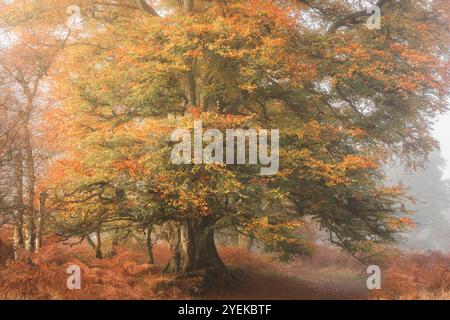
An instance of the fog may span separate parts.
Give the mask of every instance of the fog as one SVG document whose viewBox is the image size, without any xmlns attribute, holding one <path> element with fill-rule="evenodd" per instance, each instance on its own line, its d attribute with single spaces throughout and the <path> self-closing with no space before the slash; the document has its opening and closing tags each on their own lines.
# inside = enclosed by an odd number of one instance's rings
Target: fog
<svg viewBox="0 0 450 320">
<path fill-rule="evenodd" d="M 450 179 L 450 165 L 450 113 L 445 114 L 447 115 L 442 116 L 435 126 L 434 135 L 436 139 L 440 142 L 441 148 L 441 155 L 445 160 L 447 164 L 444 170 L 444 178 Z"/>
<path fill-rule="evenodd" d="M 431 154 L 430 160 L 426 165 L 426 169 L 419 169 L 415 172 L 411 173 L 407 173 L 399 166 L 395 165 L 388 169 L 388 176 L 390 181 L 396 183 L 400 181 L 407 189 L 408 195 L 414 197 L 415 201 L 407 204 L 408 209 L 413 211 L 411 217 L 415 223 L 415 227 L 405 234 L 401 246 L 407 249 L 424 251 L 431 250 L 450 252 L 450 137 L 449 133 L 450 123 L 450 114 L 446 114 L 435 123 L 433 136 L 440 142 L 440 150 L 436 150 Z"/>
</svg>

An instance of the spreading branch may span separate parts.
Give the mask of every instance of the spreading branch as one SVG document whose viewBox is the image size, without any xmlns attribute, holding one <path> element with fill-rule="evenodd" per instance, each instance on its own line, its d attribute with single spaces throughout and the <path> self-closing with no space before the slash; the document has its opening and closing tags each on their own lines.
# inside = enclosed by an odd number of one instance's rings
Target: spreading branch
<svg viewBox="0 0 450 320">
<path fill-rule="evenodd" d="M 159 16 L 157 12 L 153 9 L 153 7 L 148 4 L 145 0 L 136 0 L 136 3 L 139 9 L 144 12 L 153 16 Z"/>
</svg>

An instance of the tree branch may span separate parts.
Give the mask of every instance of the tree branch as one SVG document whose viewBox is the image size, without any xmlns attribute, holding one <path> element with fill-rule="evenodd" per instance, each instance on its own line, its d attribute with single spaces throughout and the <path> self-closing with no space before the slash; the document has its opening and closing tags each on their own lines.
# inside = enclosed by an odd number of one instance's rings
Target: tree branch
<svg viewBox="0 0 450 320">
<path fill-rule="evenodd" d="M 138 7 L 141 11 L 143 11 L 148 14 L 159 17 L 159 14 L 145 1 L 147 0 L 136 0 L 136 3 Z"/>
<path fill-rule="evenodd" d="M 332 33 L 336 32 L 340 27 L 361 23 L 361 19 L 364 18 L 368 17 L 372 14 L 367 12 L 366 8 L 365 10 L 358 11 L 341 18 L 334 22 L 332 26 L 330 27 L 329 32 Z M 392 1 L 390 0 L 379 0 L 375 5 L 381 8 L 385 5 Z"/>
</svg>

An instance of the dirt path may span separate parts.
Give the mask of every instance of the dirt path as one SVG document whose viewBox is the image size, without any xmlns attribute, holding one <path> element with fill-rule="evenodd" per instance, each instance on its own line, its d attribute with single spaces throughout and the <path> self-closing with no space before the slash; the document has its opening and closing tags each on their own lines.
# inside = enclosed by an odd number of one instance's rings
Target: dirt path
<svg viewBox="0 0 450 320">
<path fill-rule="evenodd" d="M 313 272 L 313 270 L 300 276 L 289 276 L 278 274 L 246 274 L 239 286 L 218 292 L 211 292 L 204 298 L 211 299 L 250 300 L 317 300 L 368 299 L 368 291 L 364 284 L 365 279 L 358 275 L 342 271 L 336 272 L 327 271 Z"/>
</svg>

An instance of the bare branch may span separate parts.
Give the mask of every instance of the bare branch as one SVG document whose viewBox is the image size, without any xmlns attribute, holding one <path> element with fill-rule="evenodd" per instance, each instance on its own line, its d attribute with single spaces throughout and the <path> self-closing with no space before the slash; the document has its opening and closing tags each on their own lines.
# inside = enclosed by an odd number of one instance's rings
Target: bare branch
<svg viewBox="0 0 450 320">
<path fill-rule="evenodd" d="M 366 9 L 364 9 L 341 18 L 338 20 L 330 27 L 329 32 L 333 33 L 343 26 L 354 25 L 361 23 L 363 20 L 371 15 L 372 14 L 368 13 Z M 375 5 L 381 8 L 385 5 L 392 1 L 393 0 L 379 0 Z"/>
<path fill-rule="evenodd" d="M 136 3 L 139 9 L 144 12 L 153 16 L 159 16 L 157 12 L 144 0 L 136 0 Z"/>
</svg>

